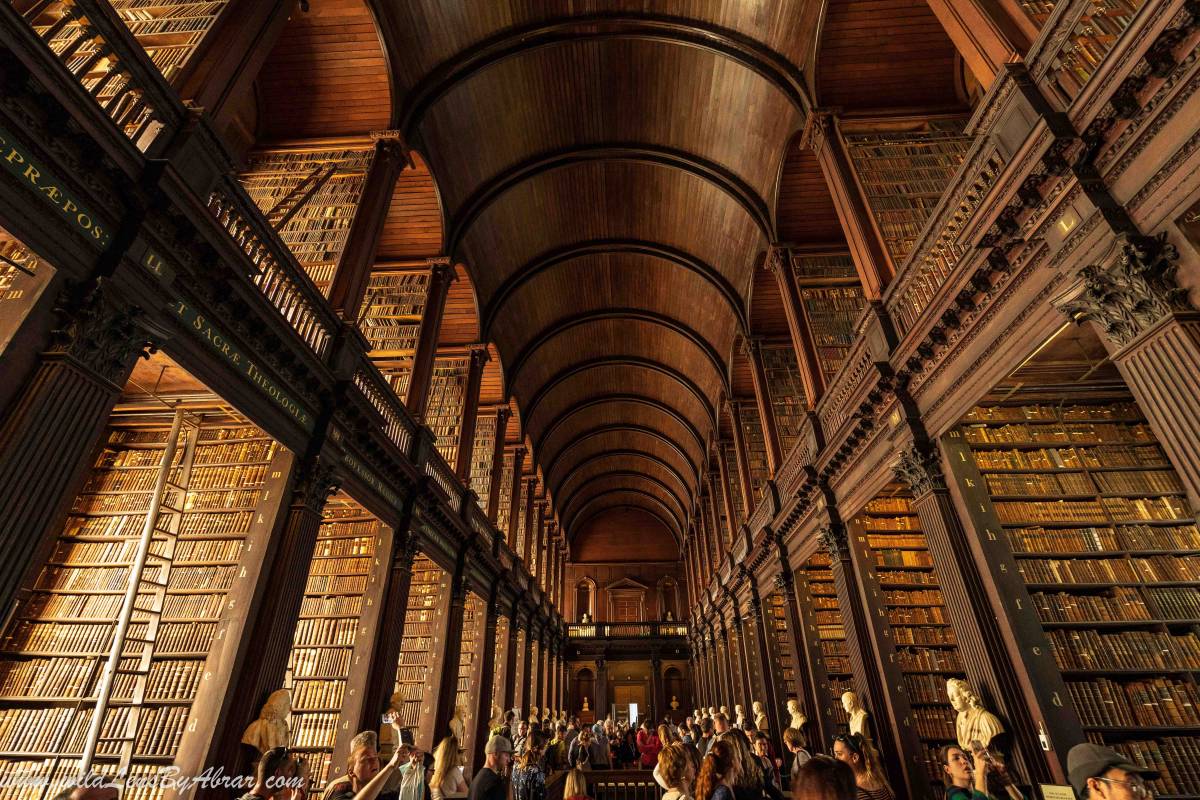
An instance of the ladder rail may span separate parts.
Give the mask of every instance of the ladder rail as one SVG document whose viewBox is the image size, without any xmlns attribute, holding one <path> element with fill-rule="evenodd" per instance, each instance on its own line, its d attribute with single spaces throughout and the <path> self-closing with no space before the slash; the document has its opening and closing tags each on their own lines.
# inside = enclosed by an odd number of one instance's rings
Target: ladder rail
<svg viewBox="0 0 1200 800">
<path fill-rule="evenodd" d="M 157 524 L 165 488 L 173 467 L 174 457 L 183 423 L 184 413 L 182 407 L 175 410 L 162 461 L 156 480 L 150 506 L 147 512 L 138 545 L 109 654 L 97 692 L 96 706 L 90 724 L 80 765 L 81 776 L 91 770 L 103 729 L 104 720 L 108 709 L 114 681 L 120 662 L 147 560 Z"/>
</svg>

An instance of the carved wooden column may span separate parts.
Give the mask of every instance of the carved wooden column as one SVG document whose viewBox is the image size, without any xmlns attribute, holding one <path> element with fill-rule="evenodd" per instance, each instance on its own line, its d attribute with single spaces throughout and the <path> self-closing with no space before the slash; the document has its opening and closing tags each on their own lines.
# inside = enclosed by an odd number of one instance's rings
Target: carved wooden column
<svg viewBox="0 0 1200 800">
<path fill-rule="evenodd" d="M 513 473 L 511 482 L 508 527 L 506 534 L 509 547 L 513 549 L 515 554 L 520 557 L 521 553 L 517 551 L 517 534 L 521 511 L 521 504 L 524 461 L 526 448 L 520 445 L 515 448 L 513 458 Z"/>
<path fill-rule="evenodd" d="M 817 156 L 832 198 L 867 300 L 876 301 L 881 299 L 883 292 L 894 277 L 896 270 L 855 174 L 852 163 L 834 116 L 829 111 L 817 110 L 810 115 L 806 135 L 808 143 Z"/>
<path fill-rule="evenodd" d="M 373 265 L 397 180 L 405 167 L 410 165 L 407 149 L 394 131 L 376 138 L 373 158 L 368 169 L 358 204 L 330 289 L 330 302 L 343 319 L 351 323 L 358 321 Z"/>
<path fill-rule="evenodd" d="M 730 548 L 737 537 L 736 531 L 740 523 L 733 500 L 729 469 L 726 457 L 724 445 L 719 439 L 716 443 L 716 456 L 721 493 L 726 514 L 726 546 Z M 737 424 L 733 419 L 731 427 L 736 428 Z M 714 516 L 714 523 L 720 519 Z M 718 547 L 717 552 L 722 553 L 722 549 Z M 719 537 L 716 544 L 720 543 Z M 713 531 L 716 532 L 716 524 Z M 746 498 L 743 496 L 744 503 Z"/>
<path fill-rule="evenodd" d="M 978 0 L 928 0 L 928 4 L 974 77 L 986 91 L 1005 64 L 1018 61 L 1028 48 L 1030 43 L 1016 23 L 1005 14 L 1000 4 Z"/>
<path fill-rule="evenodd" d="M 1071 297 L 1060 302 L 1058 307 L 1078 322 L 1091 321 L 1102 334 L 1101 338 L 1182 481 L 1192 509 L 1200 509 L 1200 314 L 1188 303 L 1187 294 L 1175 281 L 1179 251 L 1162 236 L 1125 235 L 1120 238 L 1118 251 L 1112 264 L 1085 267 Z"/>
<path fill-rule="evenodd" d="M 451 581 L 444 636 L 440 652 L 445 653 L 441 667 L 441 674 L 433 713 L 432 736 L 429 747 L 435 747 L 450 731 L 450 722 L 456 710 L 460 663 L 459 655 L 462 647 L 465 610 L 469 588 L 466 578 L 466 569 L 474 554 L 465 549 L 460 555 Z M 434 652 L 438 652 L 436 640 Z"/>
<path fill-rule="evenodd" d="M 790 252 L 786 248 L 772 247 L 765 262 L 775 277 L 780 292 L 793 349 L 797 362 L 808 408 L 813 409 L 825 390 L 825 378 L 818 359 L 816 346 L 806 317 L 803 311 L 801 294 L 791 262 Z"/>
<path fill-rule="evenodd" d="M 417 422 L 423 423 L 427 408 L 430 385 L 448 289 L 455 276 L 455 271 L 448 258 L 429 259 L 431 270 L 427 298 L 419 328 L 408 392 L 405 402 L 407 410 Z"/>
<path fill-rule="evenodd" d="M 936 443 L 929 443 L 923 448 L 915 447 L 903 453 L 894 467 L 896 478 L 912 487 L 913 502 L 937 569 L 938 580 L 967 674 L 985 706 L 1004 719 L 1018 750 L 1019 774 L 1033 783 L 1049 783 L 1062 778 L 1052 774 L 1038 738 L 1039 727 L 1029 706 L 1023 683 L 1018 677 L 1008 656 L 1005 639 L 973 555 L 970 539 L 955 510 L 942 470 Z M 1044 720 L 1045 714 L 1039 710 L 1035 716 Z"/>
<path fill-rule="evenodd" d="M 11 609 L 14 598 L 41 542 L 58 532 L 52 529 L 63 516 L 74 498 L 71 489 L 81 483 L 90 465 L 89 458 L 139 354 L 147 344 L 147 333 L 137 325 L 138 311 L 107 300 L 99 287 L 78 302 L 71 302 L 65 292 L 60 299 L 60 322 L 52 344 L 0 424 L 0 614 Z"/>
<path fill-rule="evenodd" d="M 608 692 L 608 677 L 607 664 L 605 659 L 602 657 L 595 660 L 596 687 L 595 689 L 596 695 L 595 712 L 598 720 L 604 720 L 609 711 Z"/>
<path fill-rule="evenodd" d="M 650 661 L 651 669 L 651 709 L 648 716 L 656 727 L 666 714 L 667 704 L 662 669 L 662 663 L 660 655 L 656 652 L 652 652 Z"/>
<path fill-rule="evenodd" d="M 496 596 L 496 588 L 494 586 L 486 605 L 486 610 L 478 641 L 477 677 L 473 683 L 476 699 L 476 711 L 473 724 L 469 726 L 463 746 L 467 754 L 467 771 L 471 773 L 485 762 L 484 748 L 490 734 L 491 709 L 496 700 L 494 696 L 494 674 L 498 661 L 504 655 L 497 652 L 497 630 L 500 608 Z"/>
<path fill-rule="evenodd" d="M 750 363 L 752 379 L 756 402 L 763 429 L 769 473 L 769 477 L 773 479 L 782 465 L 784 455 L 781 448 L 770 391 L 762 359 L 761 342 L 756 338 L 745 342 L 746 346 L 744 351 Z"/>
<path fill-rule="evenodd" d="M 478 413 L 481 382 L 484 366 L 491 357 L 485 345 L 472 346 L 470 351 L 468 369 L 461 413 L 461 422 L 456 455 L 455 474 L 463 484 L 469 486 L 472 478 L 471 473 Z"/>
<path fill-rule="evenodd" d="M 505 462 L 505 442 L 508 420 L 511 415 L 511 410 L 507 405 L 503 405 L 496 409 L 496 426 L 494 447 L 492 457 L 491 475 L 486 509 L 488 520 L 495 524 L 497 520 L 501 487 Z"/>
<path fill-rule="evenodd" d="M 290 16 L 297 8 L 296 0 L 233 0 L 225 8 L 178 75 L 172 81 L 181 97 L 206 110 L 212 116 L 217 131 L 224 131 L 234 120 L 241 101 L 250 90 L 264 63 L 274 48 Z"/>
<path fill-rule="evenodd" d="M 757 505 L 744 430 L 741 423 L 741 416 L 744 410 L 742 402 L 737 400 L 730 400 L 728 406 L 740 487 L 742 495 L 745 519 L 739 520 L 739 524 L 743 524 L 749 520 Z M 736 533 L 731 541 L 736 542 L 737 538 Z"/>
<path fill-rule="evenodd" d="M 858 578 L 851 560 L 850 548 L 845 527 L 838 520 L 820 529 L 819 538 L 831 561 L 831 567 L 843 621 L 855 685 L 860 700 L 871 716 L 874 736 L 887 764 L 893 783 L 912 783 L 899 780 L 911 773 L 910 765 L 906 763 L 890 716 L 889 687 L 883 682 L 876 655 L 871 625 Z"/>
<path fill-rule="evenodd" d="M 247 640 L 255 643 L 254 668 L 241 671 L 234 676 L 227 689 L 231 711 L 227 719 L 213 730 L 213 741 L 219 743 L 212 749 L 207 767 L 243 774 L 248 767 L 240 741 L 243 730 L 254 720 L 270 693 L 283 685 L 312 555 L 314 551 L 326 501 L 336 488 L 333 469 L 314 458 L 299 467 L 281 533 L 275 537 L 260 584 L 264 588 L 253 624 L 247 629 Z M 215 789 L 212 793 L 201 793 L 200 797 L 221 796 Z"/>
</svg>

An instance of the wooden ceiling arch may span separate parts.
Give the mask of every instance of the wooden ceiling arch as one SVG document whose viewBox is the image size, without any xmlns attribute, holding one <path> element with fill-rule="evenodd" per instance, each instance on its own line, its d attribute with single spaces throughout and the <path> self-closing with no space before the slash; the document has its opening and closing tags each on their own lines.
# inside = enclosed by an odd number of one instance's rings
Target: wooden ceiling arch
<svg viewBox="0 0 1200 800">
<path fill-rule="evenodd" d="M 610 453 L 604 453 L 591 458 L 566 477 L 559 488 L 569 504 L 576 495 L 570 486 L 577 481 L 593 482 L 607 476 L 618 476 L 628 478 L 644 477 L 672 495 L 682 510 L 693 506 L 693 495 L 690 487 L 682 483 L 682 478 L 669 466 L 651 454 L 634 456 Z M 638 469 L 623 469 L 622 466 L 635 466 L 635 461 Z"/>
<path fill-rule="evenodd" d="M 597 519 L 613 511 L 628 510 L 635 509 L 652 517 L 662 528 L 662 533 L 669 538 L 671 550 L 677 555 L 681 542 L 674 533 L 671 523 L 663 518 L 657 511 L 641 504 L 630 502 L 623 502 L 604 506 L 593 510 L 576 521 L 573 527 L 586 535 L 588 528 Z M 573 556 L 580 540 L 572 539 L 570 552 Z"/>
<path fill-rule="evenodd" d="M 644 395 L 628 393 L 611 392 L 589 397 L 587 400 L 569 407 L 548 423 L 542 431 L 532 439 L 534 452 L 542 452 L 544 443 L 550 439 L 566 422 L 576 415 L 588 411 L 596 406 L 619 403 L 628 403 L 644 406 L 667 415 L 687 431 L 692 439 L 702 451 L 705 447 L 704 438 L 691 420 L 663 401 Z"/>
<path fill-rule="evenodd" d="M 643 497 L 657 507 L 663 510 L 674 523 L 673 530 L 682 531 L 686 529 L 687 511 L 679 506 L 673 496 L 659 487 L 656 483 L 637 476 L 629 477 L 610 475 L 592 482 L 586 489 L 574 495 L 563 513 L 564 526 L 569 530 L 575 530 L 570 521 L 600 498 L 616 495 L 634 494 Z M 676 540 L 680 541 L 680 536 L 676 533 Z"/>
<path fill-rule="evenodd" d="M 561 482 L 557 477 L 561 466 L 569 471 L 587 462 L 593 456 L 611 454 L 626 454 L 634 457 L 648 454 L 669 465 L 685 485 L 689 485 L 683 476 L 688 475 L 694 478 L 698 467 L 688 454 L 673 441 L 656 430 L 647 426 L 620 424 L 601 425 L 576 437 L 549 459 L 544 474 L 557 485 Z M 599 437 L 603 437 L 610 441 L 595 441 Z M 694 479 L 690 485 L 696 485 Z M 564 458 L 569 460 L 559 463 Z"/>
<path fill-rule="evenodd" d="M 670 482 L 654 472 L 646 472 L 641 469 L 608 469 L 591 476 L 587 484 L 571 494 L 561 507 L 561 513 L 566 516 L 577 503 L 584 502 L 599 491 L 616 486 L 624 488 L 648 488 L 674 510 L 673 516 L 681 521 L 686 520 L 688 510 L 692 505 L 689 499 L 682 497 L 671 486 Z M 654 470 L 653 462 L 648 462 L 645 467 Z"/>
<path fill-rule="evenodd" d="M 675 516 L 670 506 L 652 492 L 645 489 L 633 487 L 612 487 L 591 497 L 580 505 L 573 513 L 562 516 L 562 526 L 569 532 L 582 528 L 582 524 L 577 526 L 575 522 L 581 517 L 585 522 L 591 515 L 584 516 L 585 511 L 600 501 L 609 501 L 592 512 L 596 513 L 617 506 L 635 506 L 652 513 L 665 523 L 677 542 L 682 542 L 686 523 Z"/>
</svg>

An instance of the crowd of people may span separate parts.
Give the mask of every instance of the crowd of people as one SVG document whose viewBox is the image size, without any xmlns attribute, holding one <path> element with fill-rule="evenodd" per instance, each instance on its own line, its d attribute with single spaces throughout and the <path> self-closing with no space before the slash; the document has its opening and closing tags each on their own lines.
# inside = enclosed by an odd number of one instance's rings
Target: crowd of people
<svg viewBox="0 0 1200 800">
<path fill-rule="evenodd" d="M 661 800 L 784 800 L 789 792 L 794 800 L 893 800 L 897 797 L 874 742 L 859 733 L 836 734 L 826 755 L 810 753 L 802 730 L 789 727 L 781 738 L 788 755 L 775 753 L 770 737 L 748 720 L 735 726 L 722 711 L 677 724 L 666 718 L 655 728 L 648 719 L 634 726 L 610 718 L 587 725 L 574 718 L 530 724 L 510 711 L 491 732 L 485 747 L 485 762 L 468 781 L 459 740 L 451 734 L 442 740 L 431 756 L 413 746 L 411 731 L 394 724 L 396 746 L 383 763 L 376 733 L 367 731 L 353 739 L 345 778 L 330 783 L 321 800 L 545 800 L 552 777 L 563 773 L 562 800 L 589 800 L 589 773 L 622 768 L 648 770 L 662 791 Z M 1078 800 L 1150 800 L 1146 779 L 1156 777 L 1113 750 L 1091 743 L 1075 746 L 1068 755 L 1067 773 Z M 1025 800 L 1002 761 L 981 747 L 970 752 L 951 744 L 938 753 L 947 800 Z M 238 800 L 308 800 L 293 788 L 296 762 L 283 747 L 264 753 L 258 764 L 256 785 Z"/>
</svg>

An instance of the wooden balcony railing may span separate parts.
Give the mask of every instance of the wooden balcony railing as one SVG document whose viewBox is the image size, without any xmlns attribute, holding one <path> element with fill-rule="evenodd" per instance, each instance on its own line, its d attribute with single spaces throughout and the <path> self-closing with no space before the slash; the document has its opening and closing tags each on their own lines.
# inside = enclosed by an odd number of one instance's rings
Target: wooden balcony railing
<svg viewBox="0 0 1200 800">
<path fill-rule="evenodd" d="M 569 638 L 631 638 L 681 636 L 687 636 L 687 624 L 678 622 L 602 622 L 594 623 L 568 624 L 567 629 Z"/>
<path fill-rule="evenodd" d="M 184 116 L 184 109 L 180 100 L 110 5 L 103 0 L 58 0 L 54 2 L 36 2 L 24 15 L 32 29 L 124 135 L 141 151 L 148 152 L 156 141 L 167 139 Z"/>
<path fill-rule="evenodd" d="M 391 387 L 371 362 L 364 357 L 354 375 L 353 384 L 360 391 L 370 404 L 382 417 L 384 421 L 383 429 L 387 439 L 406 455 L 410 454 L 412 445 L 416 434 L 416 425 Z"/>
<path fill-rule="evenodd" d="M 238 182 L 231 176 L 224 176 L 209 198 L 208 208 L 245 254 L 253 268 L 251 276 L 254 283 L 319 358 L 326 356 L 338 323 L 329 304 Z"/>
</svg>

